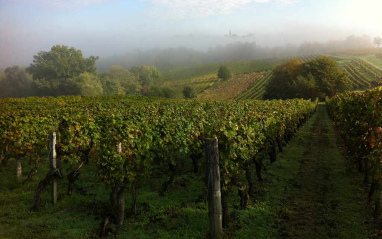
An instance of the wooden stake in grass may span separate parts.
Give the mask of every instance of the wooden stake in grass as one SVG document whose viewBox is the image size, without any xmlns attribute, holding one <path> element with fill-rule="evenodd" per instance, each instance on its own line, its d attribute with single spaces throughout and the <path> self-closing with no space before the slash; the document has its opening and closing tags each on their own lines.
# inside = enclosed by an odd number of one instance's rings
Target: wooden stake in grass
<svg viewBox="0 0 382 239">
<path fill-rule="evenodd" d="M 110 198 L 112 209 L 112 214 L 115 220 L 114 220 L 116 225 L 122 225 L 124 221 L 125 208 L 124 189 L 127 182 L 125 179 L 123 182 L 117 183 L 113 186 L 112 191 L 110 194 Z M 116 147 L 117 153 L 122 153 L 122 143 L 119 143 Z"/>
<path fill-rule="evenodd" d="M 55 170 L 57 165 L 56 156 L 56 151 L 55 147 L 56 143 L 56 134 L 54 131 L 50 136 L 50 156 L 49 154 L 50 160 L 50 166 L 51 170 Z M 53 176 L 52 181 L 52 201 L 53 205 L 57 203 L 57 180 L 55 176 Z"/>
<path fill-rule="evenodd" d="M 221 238 L 222 234 L 222 208 L 221 199 L 220 180 L 219 161 L 218 140 L 215 138 L 207 138 L 205 141 L 205 146 L 208 171 L 208 200 L 209 216 L 210 234 L 210 238 L 214 239 Z"/>
<path fill-rule="evenodd" d="M 19 183 L 22 183 L 22 169 L 21 156 L 17 155 L 16 158 L 16 164 L 17 178 Z"/>
</svg>

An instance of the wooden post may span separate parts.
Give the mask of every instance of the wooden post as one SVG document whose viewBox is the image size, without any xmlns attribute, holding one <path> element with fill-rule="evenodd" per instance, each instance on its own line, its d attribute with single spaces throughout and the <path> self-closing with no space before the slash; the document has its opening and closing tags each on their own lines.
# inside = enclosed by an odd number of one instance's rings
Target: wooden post
<svg viewBox="0 0 382 239">
<path fill-rule="evenodd" d="M 116 146 L 117 153 L 122 153 L 122 143 L 118 143 Z"/>
<path fill-rule="evenodd" d="M 118 188 L 117 197 L 116 214 L 117 218 L 116 222 L 118 225 L 122 225 L 124 221 L 125 210 L 125 206 L 124 189 L 124 183 L 121 183 L 123 184 L 119 187 L 116 188 Z M 122 153 L 122 143 L 119 143 L 117 146 L 117 153 Z"/>
<path fill-rule="evenodd" d="M 23 182 L 22 175 L 22 167 L 21 158 L 18 154 L 16 157 L 16 164 L 17 178 L 19 183 L 22 183 Z"/>
<path fill-rule="evenodd" d="M 56 134 L 54 131 L 50 136 L 50 156 L 49 154 L 50 160 L 50 166 L 51 170 L 52 170 L 56 169 L 57 166 L 56 151 L 55 147 L 56 143 Z M 55 176 L 53 174 L 52 185 L 52 201 L 53 205 L 57 203 L 57 180 Z"/>
<path fill-rule="evenodd" d="M 220 179 L 219 162 L 218 139 L 214 138 L 205 138 L 205 148 L 208 172 L 208 202 L 209 214 L 210 236 L 211 239 L 221 238 L 222 234 L 222 207 L 221 200 Z"/>
</svg>

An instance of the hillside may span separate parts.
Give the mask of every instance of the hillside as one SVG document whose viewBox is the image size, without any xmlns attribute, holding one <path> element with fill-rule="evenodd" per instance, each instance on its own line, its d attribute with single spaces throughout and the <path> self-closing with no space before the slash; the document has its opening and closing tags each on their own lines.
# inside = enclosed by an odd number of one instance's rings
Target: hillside
<svg viewBox="0 0 382 239">
<path fill-rule="evenodd" d="M 186 86 L 191 86 L 197 95 L 198 99 L 213 99 L 218 100 L 235 99 L 239 100 L 252 99 L 262 99 L 265 92 L 265 88 L 272 76 L 272 68 L 278 64 L 282 64 L 289 59 L 296 58 L 302 62 L 306 62 L 318 57 L 320 55 L 303 55 L 301 56 L 291 57 L 280 59 L 270 59 L 247 61 L 243 61 L 243 66 L 238 62 L 229 62 L 221 63 L 221 65 L 227 65 L 230 70 L 235 75 L 231 79 L 225 82 L 218 79 L 215 72 L 219 65 L 217 64 L 192 66 L 175 69 L 164 73 L 165 76 L 173 75 L 161 84 L 181 91 Z M 342 52 L 336 55 L 330 55 L 333 60 L 337 61 L 342 70 L 346 73 L 351 83 L 351 90 L 365 90 L 375 87 L 380 80 L 382 75 L 382 70 L 375 65 L 380 64 L 382 66 L 382 61 L 370 54 L 370 49 L 366 51 L 357 50 L 359 51 Z M 175 74 L 179 80 L 174 80 Z M 208 74 L 202 75 L 203 72 L 208 72 Z M 186 78 L 193 75 L 197 77 Z"/>
<path fill-rule="evenodd" d="M 288 59 L 297 58 L 302 62 L 309 61 L 319 56 L 317 55 L 303 55 L 299 56 L 284 58 L 276 58 L 257 60 L 237 61 L 209 64 L 187 66 L 179 67 L 163 73 L 163 78 L 166 80 L 160 85 L 171 87 L 181 91 L 185 86 L 189 86 L 193 88 L 199 99 L 213 99 L 217 100 L 234 99 L 262 99 L 265 92 L 265 87 L 272 75 L 271 71 L 276 65 L 285 63 Z M 225 82 L 220 81 L 217 77 L 216 73 L 218 68 L 221 65 L 226 65 L 233 74 L 233 78 Z"/>
<path fill-rule="evenodd" d="M 259 73 L 254 72 L 254 73 L 235 75 L 230 79 L 226 81 L 220 81 L 216 83 L 211 87 L 202 92 L 198 97 L 199 99 L 220 100 L 225 100 L 236 99 L 239 95 L 243 94 L 246 90 L 257 84 L 260 80 L 264 78 L 265 72 Z"/>
</svg>

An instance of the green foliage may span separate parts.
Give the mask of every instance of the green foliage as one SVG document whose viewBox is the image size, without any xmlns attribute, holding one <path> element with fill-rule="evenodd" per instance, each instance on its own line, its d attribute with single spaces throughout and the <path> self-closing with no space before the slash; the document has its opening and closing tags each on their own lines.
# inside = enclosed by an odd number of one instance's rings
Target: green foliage
<svg viewBox="0 0 382 239">
<path fill-rule="evenodd" d="M 77 95 L 81 95 L 94 96 L 101 95 L 103 94 L 103 90 L 101 82 L 97 75 L 88 72 L 84 72 L 78 76 L 65 81 L 65 85 L 67 89 L 71 89 L 70 93 Z"/>
<path fill-rule="evenodd" d="M 156 67 L 152 66 L 148 66 L 144 65 L 145 66 L 133 67 L 131 68 L 130 72 L 137 76 L 139 79 L 141 85 L 145 85 L 147 86 L 157 82 L 161 77 L 161 73 Z"/>
<path fill-rule="evenodd" d="M 327 101 L 330 115 L 339 129 L 351 154 L 355 155 L 359 168 L 365 171 L 365 181 L 366 183 L 371 177 L 375 192 L 371 190 L 369 196 L 374 198 L 376 203 L 375 212 L 376 217 L 380 216 L 381 212 L 379 207 L 380 203 L 380 197 L 382 181 L 382 170 L 381 166 L 382 158 L 382 112 L 380 108 L 382 104 L 382 87 L 378 87 L 373 90 L 360 93 L 361 92 L 348 93 L 339 95 Z"/>
<path fill-rule="evenodd" d="M 227 80 L 231 78 L 232 76 L 231 72 L 228 70 L 227 66 L 220 66 L 217 73 L 218 78 L 225 80 Z"/>
<path fill-rule="evenodd" d="M 0 83 L 1 87 L 0 93 L 0 97 L 24 97 L 33 95 L 34 91 L 33 93 L 32 87 L 33 83 L 31 77 L 26 73 L 24 69 L 19 67 L 20 66 L 13 66 L 5 69 L 4 73 L 0 76 Z"/>
<path fill-rule="evenodd" d="M 269 152 L 269 141 L 293 134 L 301 124 L 311 116 L 316 107 L 316 103 L 300 99 L 281 101 L 226 101 L 222 102 L 157 99 L 142 97 L 104 96 L 100 97 L 78 96 L 62 96 L 57 98 L 50 97 L 19 99 L 0 99 L 0 106 L 0 151 L 6 150 L 12 157 L 30 155 L 41 155 L 40 145 L 47 145 L 47 132 L 57 132 L 57 152 L 63 168 L 83 161 L 84 155 L 92 155 L 92 160 L 97 167 L 99 180 L 103 183 L 112 187 L 122 182 L 128 186 L 137 186 L 151 177 L 157 177 L 158 165 L 174 165 L 179 167 L 186 164 L 188 159 L 196 154 L 202 160 L 205 137 L 218 137 L 219 143 L 220 165 L 223 189 L 228 191 L 246 185 L 244 165 L 249 164 L 254 156 L 262 151 Z M 116 145 L 121 145 L 121 152 L 117 152 Z M 155 170 L 155 175 L 150 174 Z"/>
<path fill-rule="evenodd" d="M 302 98 L 306 99 L 313 98 L 315 95 L 316 86 L 316 82 L 315 78 L 311 75 L 309 75 L 306 77 L 299 75 L 296 80 L 294 84 L 293 86 L 292 84 L 292 91 L 296 92 L 296 98 Z"/>
<path fill-rule="evenodd" d="M 100 76 L 100 80 L 102 85 L 104 95 L 125 95 L 125 90 L 121 85 L 120 81 L 111 77 L 109 74 L 103 74 Z"/>
<path fill-rule="evenodd" d="M 113 79 L 117 80 L 122 88 L 124 89 L 125 93 L 125 94 L 130 95 L 128 94 L 133 94 L 133 95 L 138 93 L 140 88 L 140 81 L 139 76 L 136 75 L 131 73 L 125 69 L 121 66 L 117 65 L 112 65 L 114 66 L 111 66 L 109 72 L 110 70 L 109 76 Z"/>
<path fill-rule="evenodd" d="M 318 96 L 322 98 L 325 96 L 333 97 L 339 92 L 343 92 L 348 89 L 349 85 L 349 81 L 343 71 L 339 68 L 337 63 L 329 57 L 321 57 L 307 62 L 303 64 L 302 68 L 302 72 L 303 76 L 311 75 L 311 79 L 315 79 L 316 83 L 316 91 Z"/>
<path fill-rule="evenodd" d="M 177 90 L 171 87 L 167 86 L 152 86 L 150 87 L 149 87 L 147 92 L 144 95 L 148 96 L 164 98 L 180 98 L 180 92 Z"/>
<path fill-rule="evenodd" d="M 54 45 L 49 52 L 41 51 L 36 55 L 34 57 L 33 63 L 27 68 L 27 72 L 29 72 L 37 82 L 37 86 L 43 91 L 49 90 L 46 94 L 55 96 L 68 93 L 63 88 L 63 81 L 76 77 L 85 72 L 96 74 L 97 70 L 95 66 L 95 63 L 98 57 L 91 56 L 88 58 L 84 58 L 81 51 L 71 47 L 72 48 L 62 45 Z"/>
<path fill-rule="evenodd" d="M 182 93 L 184 97 L 185 98 L 187 99 L 191 99 L 196 98 L 196 94 L 193 88 L 189 86 L 185 86 L 182 92 Z"/>
<path fill-rule="evenodd" d="M 266 92 L 263 98 L 270 99 L 306 98 L 314 98 L 319 97 L 324 99 L 326 95 L 332 97 L 339 92 L 343 92 L 349 88 L 350 84 L 346 74 L 340 69 L 335 61 L 328 57 L 321 57 L 302 63 L 297 59 L 291 59 L 284 64 L 277 67 L 273 70 L 273 75 L 269 83 L 266 88 Z"/>
<path fill-rule="evenodd" d="M 273 69 L 273 74 L 271 79 L 266 87 L 266 92 L 264 98 L 269 99 L 280 99 L 295 98 L 295 88 L 297 77 L 301 74 L 302 70 L 301 68 L 302 64 L 301 61 L 296 58 L 289 60 L 284 64 L 278 66 Z"/>
</svg>

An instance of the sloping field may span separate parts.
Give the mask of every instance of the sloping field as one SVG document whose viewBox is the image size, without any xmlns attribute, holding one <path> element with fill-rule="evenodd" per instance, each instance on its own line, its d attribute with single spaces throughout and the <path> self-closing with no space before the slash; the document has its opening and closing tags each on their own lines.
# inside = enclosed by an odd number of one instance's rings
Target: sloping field
<svg viewBox="0 0 382 239">
<path fill-rule="evenodd" d="M 235 99 L 249 88 L 250 88 L 260 81 L 265 74 L 266 73 L 259 73 L 253 72 L 255 73 L 237 75 L 233 77 L 227 81 L 221 81 L 209 89 L 205 90 L 199 97 L 201 99 L 224 100 Z"/>
<path fill-rule="evenodd" d="M 376 68 L 372 65 L 360 59 L 351 59 L 351 60 L 343 63 L 342 66 L 343 69 L 348 76 L 348 77 L 352 84 L 352 88 L 356 90 L 363 90 L 368 89 L 372 87 L 380 80 L 381 76 L 381 71 Z"/>
</svg>

